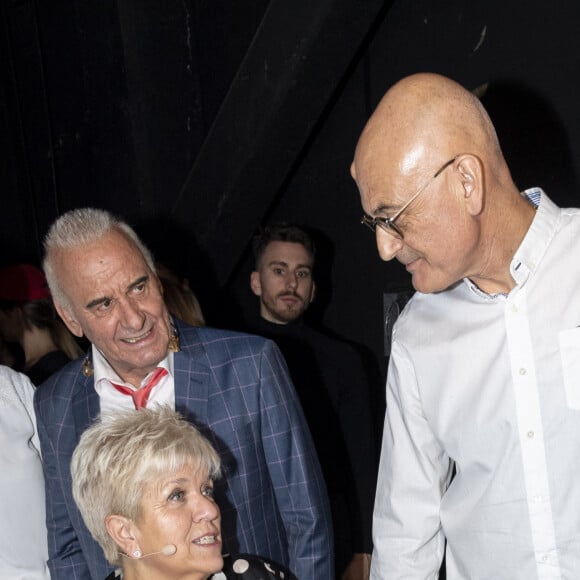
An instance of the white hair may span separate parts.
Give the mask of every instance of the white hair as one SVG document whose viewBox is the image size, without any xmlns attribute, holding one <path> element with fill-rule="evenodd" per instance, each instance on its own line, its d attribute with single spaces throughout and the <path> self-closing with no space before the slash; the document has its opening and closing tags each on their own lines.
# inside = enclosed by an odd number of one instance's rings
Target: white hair
<svg viewBox="0 0 580 580">
<path fill-rule="evenodd" d="M 152 272 L 156 272 L 154 260 L 151 254 L 131 226 L 105 210 L 93 208 L 81 208 L 69 211 L 58 218 L 51 226 L 45 238 L 44 243 L 45 256 L 43 266 L 48 285 L 54 302 L 64 307 L 69 307 L 69 302 L 65 292 L 60 285 L 52 263 L 54 251 L 61 249 L 72 249 L 84 246 L 100 239 L 112 231 L 116 231 L 122 234 L 135 244 Z"/>
</svg>

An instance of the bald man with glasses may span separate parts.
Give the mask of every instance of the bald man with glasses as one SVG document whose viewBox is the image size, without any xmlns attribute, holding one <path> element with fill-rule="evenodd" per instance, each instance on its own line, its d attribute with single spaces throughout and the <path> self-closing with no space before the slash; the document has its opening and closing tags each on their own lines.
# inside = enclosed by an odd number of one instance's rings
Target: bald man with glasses
<svg viewBox="0 0 580 580">
<path fill-rule="evenodd" d="M 397 259 L 409 271 L 416 292 L 395 324 L 386 390 L 387 409 L 373 522 L 372 579 L 436 578 L 445 553 L 447 579 L 549 579 L 578 577 L 580 569 L 580 391 L 580 209 L 559 209 L 539 187 L 520 192 L 514 183 L 489 116 L 477 98 L 454 81 L 435 74 L 416 74 L 398 81 L 383 97 L 360 136 L 351 168 L 365 213 L 361 221 L 373 231 L 381 259 Z"/>
</svg>

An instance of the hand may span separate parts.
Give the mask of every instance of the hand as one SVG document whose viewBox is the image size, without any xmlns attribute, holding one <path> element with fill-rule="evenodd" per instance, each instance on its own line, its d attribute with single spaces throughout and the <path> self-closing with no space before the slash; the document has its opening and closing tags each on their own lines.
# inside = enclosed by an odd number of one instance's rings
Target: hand
<svg viewBox="0 0 580 580">
<path fill-rule="evenodd" d="M 341 576 L 341 580 L 368 580 L 370 573 L 371 554 L 361 553 L 354 553 L 350 562 Z"/>
</svg>

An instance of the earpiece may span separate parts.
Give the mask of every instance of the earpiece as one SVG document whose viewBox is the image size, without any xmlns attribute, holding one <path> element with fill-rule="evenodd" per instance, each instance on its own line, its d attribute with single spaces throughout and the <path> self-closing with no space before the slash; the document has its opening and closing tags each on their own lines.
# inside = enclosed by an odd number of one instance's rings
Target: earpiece
<svg viewBox="0 0 580 580">
<path fill-rule="evenodd" d="M 146 554 L 143 555 L 140 550 L 135 550 L 131 556 L 127 556 L 126 554 L 121 554 L 122 556 L 129 557 L 133 559 L 140 559 L 148 557 L 154 555 L 158 554 L 162 554 L 165 556 L 170 556 L 174 555 L 177 551 L 177 546 L 170 544 L 165 546 L 159 551 Z"/>
</svg>

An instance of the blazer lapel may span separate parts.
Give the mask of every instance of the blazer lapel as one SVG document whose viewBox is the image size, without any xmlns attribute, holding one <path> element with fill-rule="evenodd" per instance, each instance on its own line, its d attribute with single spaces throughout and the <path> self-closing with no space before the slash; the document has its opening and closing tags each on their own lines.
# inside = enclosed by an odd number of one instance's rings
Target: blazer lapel
<svg viewBox="0 0 580 580">
<path fill-rule="evenodd" d="M 89 425 L 92 424 L 100 412 L 100 407 L 99 398 L 94 388 L 94 382 L 93 377 L 84 377 L 79 371 L 79 375 L 74 384 L 72 396 L 73 414 L 77 436 L 77 441 Z"/>
<path fill-rule="evenodd" d="M 186 419 L 198 425 L 205 425 L 207 421 L 207 412 L 210 378 L 210 371 L 206 356 L 202 349 L 195 349 L 193 356 L 188 352 L 183 350 L 174 354 L 175 392 L 175 398 L 176 410 L 182 414 Z"/>
</svg>

